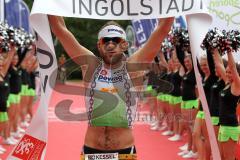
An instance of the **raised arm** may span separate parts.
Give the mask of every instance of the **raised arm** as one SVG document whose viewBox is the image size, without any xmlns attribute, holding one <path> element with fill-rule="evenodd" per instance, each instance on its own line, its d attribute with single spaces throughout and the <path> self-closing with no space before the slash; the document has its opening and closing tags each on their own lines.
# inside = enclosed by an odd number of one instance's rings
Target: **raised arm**
<svg viewBox="0 0 240 160">
<path fill-rule="evenodd" d="M 228 66 L 230 69 L 232 73 L 232 81 L 233 79 L 232 85 L 232 89 L 231 89 L 233 94 L 236 95 L 240 95 L 240 79 L 239 74 L 236 67 L 236 63 L 235 62 L 232 54 L 232 50 L 228 50 L 227 52 L 228 58 Z"/>
<path fill-rule="evenodd" d="M 207 59 L 210 72 L 210 74 L 214 76 L 215 74 L 215 67 L 214 62 L 213 55 L 210 50 L 207 50 Z"/>
<path fill-rule="evenodd" d="M 14 46 L 12 46 L 11 49 L 7 54 L 7 58 L 5 59 L 5 63 L 3 67 L 2 73 L 1 73 L 3 77 L 5 77 L 7 73 L 11 63 L 14 55 L 16 52 L 16 50 Z"/>
<path fill-rule="evenodd" d="M 185 53 L 180 47 L 181 46 L 175 46 L 176 53 L 176 57 L 177 57 L 180 63 L 184 70 L 185 73 L 187 70 L 187 69 L 184 63 Z"/>
<path fill-rule="evenodd" d="M 79 43 L 74 36 L 67 28 L 66 26 L 63 18 L 58 16 L 51 16 L 49 15 L 48 17 L 51 28 L 52 31 L 57 38 L 61 43 L 67 53 L 77 64 L 82 65 L 91 57 L 91 59 L 96 60 L 97 60 L 93 53 L 81 45 Z M 80 57 L 81 55 L 81 59 Z"/>
<path fill-rule="evenodd" d="M 160 64 L 166 68 L 168 68 L 168 64 L 166 60 L 163 52 L 161 50 L 159 53 L 160 57 L 160 61 L 161 63 Z"/>
<path fill-rule="evenodd" d="M 221 57 L 220 54 L 219 54 L 217 49 L 214 49 L 213 52 L 213 56 L 215 67 L 216 69 L 220 71 L 220 75 L 222 79 L 223 79 L 226 84 L 227 82 L 226 73 L 224 65 Z"/>
<path fill-rule="evenodd" d="M 159 50 L 160 50 L 162 42 L 169 32 L 171 28 L 174 18 L 161 18 L 157 27 L 151 35 L 145 45 L 134 54 L 128 59 L 130 63 L 143 62 L 151 63 L 156 55 L 157 55 Z"/>
</svg>

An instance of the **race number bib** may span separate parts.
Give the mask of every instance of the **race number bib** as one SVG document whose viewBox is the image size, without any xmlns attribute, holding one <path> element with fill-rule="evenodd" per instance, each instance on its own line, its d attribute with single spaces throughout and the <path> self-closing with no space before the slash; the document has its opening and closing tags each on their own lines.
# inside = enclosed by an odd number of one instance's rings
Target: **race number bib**
<svg viewBox="0 0 240 160">
<path fill-rule="evenodd" d="M 85 154 L 85 160 L 118 160 L 118 153 L 105 153 L 103 154 Z"/>
</svg>

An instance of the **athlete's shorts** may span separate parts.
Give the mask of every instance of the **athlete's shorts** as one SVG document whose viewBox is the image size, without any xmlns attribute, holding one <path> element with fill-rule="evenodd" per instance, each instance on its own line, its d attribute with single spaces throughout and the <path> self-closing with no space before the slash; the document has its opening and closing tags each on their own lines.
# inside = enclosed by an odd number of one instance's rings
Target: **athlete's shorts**
<svg viewBox="0 0 240 160">
<path fill-rule="evenodd" d="M 10 94 L 8 100 L 10 104 L 19 104 L 20 102 L 20 98 L 21 100 L 20 94 Z"/>
<path fill-rule="evenodd" d="M 121 160 L 137 160 L 136 151 L 135 146 L 130 147 L 125 149 L 115 150 L 100 150 L 89 147 L 84 145 L 83 150 L 81 154 L 81 158 L 79 159 L 84 160 L 85 160 L 85 156 L 89 155 L 93 156 L 93 154 L 97 155 L 102 154 L 105 154 L 101 156 L 105 156 L 110 153 L 117 153 L 118 155 L 118 159 Z"/>
<path fill-rule="evenodd" d="M 204 111 L 198 111 L 198 114 L 197 112 L 196 118 L 200 119 L 204 119 L 205 117 Z"/>
<path fill-rule="evenodd" d="M 230 138 L 234 141 L 237 142 L 239 139 L 240 131 L 240 127 L 238 126 L 221 126 L 220 124 L 220 127 L 218 137 L 218 141 L 221 142 L 225 142 L 229 140 Z"/>
<path fill-rule="evenodd" d="M 192 109 L 196 108 L 194 109 L 198 108 L 198 99 L 194 100 L 182 101 L 181 104 L 181 109 Z"/>
<path fill-rule="evenodd" d="M 0 122 L 4 122 L 8 121 L 8 116 L 7 112 L 0 112 Z"/>
<path fill-rule="evenodd" d="M 21 85 L 21 94 L 20 92 L 21 96 L 28 96 L 28 85 Z"/>
<path fill-rule="evenodd" d="M 152 85 L 148 85 L 146 89 L 147 94 L 150 94 L 150 96 L 155 96 L 153 97 L 157 96 L 157 92 L 153 87 Z"/>
<path fill-rule="evenodd" d="M 219 124 L 219 117 L 213 117 L 215 116 L 211 117 L 212 124 L 215 126 L 218 126 Z"/>
<path fill-rule="evenodd" d="M 182 102 L 182 97 L 181 96 L 177 97 L 178 96 L 171 96 L 169 103 L 173 105 L 174 105 L 178 104 Z"/>
</svg>

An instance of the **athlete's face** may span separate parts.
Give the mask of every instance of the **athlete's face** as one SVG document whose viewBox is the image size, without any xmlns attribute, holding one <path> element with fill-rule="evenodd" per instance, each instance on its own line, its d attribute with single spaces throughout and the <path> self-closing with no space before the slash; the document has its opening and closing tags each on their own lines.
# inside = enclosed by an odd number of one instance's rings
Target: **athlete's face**
<svg viewBox="0 0 240 160">
<path fill-rule="evenodd" d="M 206 58 L 202 58 L 200 61 L 200 67 L 204 74 L 206 75 L 210 74 L 210 72 L 207 60 Z"/>
<path fill-rule="evenodd" d="M 128 43 L 124 40 L 118 37 L 103 37 L 105 38 L 101 38 L 98 42 L 98 49 L 100 53 L 101 56 L 106 64 L 111 64 L 113 65 L 118 63 L 121 62 L 122 59 L 124 55 L 123 56 L 124 51 L 126 51 L 128 47 Z"/>
<path fill-rule="evenodd" d="M 188 56 L 184 58 L 184 63 L 188 71 L 191 71 L 192 69 L 192 61 L 190 56 Z"/>
</svg>

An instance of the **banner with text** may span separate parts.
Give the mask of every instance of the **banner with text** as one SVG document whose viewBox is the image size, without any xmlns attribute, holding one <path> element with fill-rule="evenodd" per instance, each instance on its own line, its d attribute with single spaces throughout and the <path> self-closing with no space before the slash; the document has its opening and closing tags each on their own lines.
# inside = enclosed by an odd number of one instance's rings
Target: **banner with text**
<svg viewBox="0 0 240 160">
<path fill-rule="evenodd" d="M 213 20 L 211 27 L 216 27 L 222 30 L 223 29 L 227 30 L 236 29 L 240 30 L 240 0 L 210 0 L 208 6 L 209 12 L 212 16 Z"/>
<path fill-rule="evenodd" d="M 211 27 L 212 28 L 218 27 L 220 30 L 234 30 L 236 29 L 240 31 L 240 0 L 210 0 L 208 6 L 209 12 L 212 16 L 213 20 Z M 236 62 L 240 62 L 240 55 L 238 51 L 238 54 L 235 54 L 233 55 Z M 227 59 L 227 55 L 222 56 L 226 59 Z"/>
<path fill-rule="evenodd" d="M 46 13 L 50 14 L 57 15 L 72 17 L 86 18 L 101 19 L 112 19 L 116 20 L 117 19 L 121 20 L 138 19 L 150 19 L 164 17 L 169 17 L 173 15 L 177 16 L 180 15 L 184 15 L 196 13 L 206 13 L 206 7 L 204 7 L 203 2 L 205 0 L 184 0 L 180 1 L 174 0 L 160 0 L 156 1 L 146 0 L 88 0 L 90 1 L 76 0 L 67 1 L 65 0 L 57 0 L 59 1 L 49 0 L 47 6 L 45 1 L 35 1 L 34 4 L 32 14 L 37 13 Z M 42 8 L 38 6 L 44 6 L 46 7 Z"/>
<path fill-rule="evenodd" d="M 26 135 L 21 140 L 8 159 L 22 159 L 26 160 L 35 159 L 44 159 L 44 155 L 46 150 L 48 126 L 47 125 L 47 115 L 49 99 L 52 91 L 51 87 L 55 81 L 55 72 L 57 65 L 52 39 L 47 17 L 47 14 L 69 17 L 87 18 L 96 19 L 126 20 L 141 19 L 151 19 L 167 17 L 176 17 L 182 15 L 187 15 L 188 28 L 192 29 L 190 33 L 191 44 L 195 55 L 199 54 L 201 51 L 200 45 L 211 23 L 211 18 L 207 13 L 207 7 L 203 4 L 206 4 L 205 0 L 184 0 L 180 1 L 174 0 L 160 0 L 156 1 L 148 0 L 90 0 L 86 1 L 80 0 L 72 0 L 68 1 L 64 0 L 48 0 L 46 5 L 46 0 L 35 0 L 33 5 L 32 12 L 30 19 L 33 27 L 38 35 L 37 47 L 38 49 L 38 55 L 40 66 L 42 89 L 41 101 L 38 112 L 36 113 L 30 126 L 27 131 Z M 211 144 L 213 152 L 213 159 L 221 159 L 217 148 L 217 142 L 213 139 Z M 36 148 L 26 153 L 26 149 L 23 147 L 28 147 L 34 145 Z M 210 134 L 215 136 L 213 128 L 210 127 Z M 209 127 L 211 122 L 209 117 L 206 118 Z M 198 77 L 199 73 L 195 73 Z M 191 32 L 197 30 L 197 32 Z"/>
</svg>

